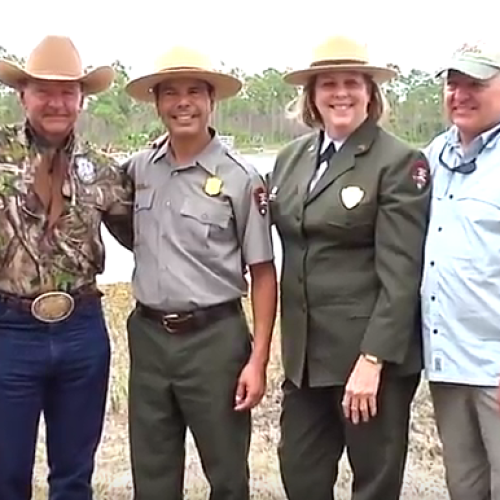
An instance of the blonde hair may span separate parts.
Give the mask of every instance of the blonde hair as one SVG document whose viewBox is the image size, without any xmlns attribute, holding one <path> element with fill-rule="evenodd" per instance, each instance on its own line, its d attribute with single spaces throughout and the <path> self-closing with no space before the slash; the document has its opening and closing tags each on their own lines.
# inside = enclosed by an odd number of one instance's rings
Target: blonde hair
<svg viewBox="0 0 500 500">
<path fill-rule="evenodd" d="M 287 117 L 311 128 L 323 128 L 324 124 L 321 116 L 314 102 L 314 92 L 317 76 L 312 76 L 297 97 L 290 102 L 286 107 L 286 113 Z M 370 76 L 363 74 L 366 83 L 370 90 L 370 97 L 368 105 L 367 113 L 370 118 L 377 123 L 381 124 L 387 120 L 389 115 L 389 104 L 385 96 L 380 87 Z"/>
</svg>

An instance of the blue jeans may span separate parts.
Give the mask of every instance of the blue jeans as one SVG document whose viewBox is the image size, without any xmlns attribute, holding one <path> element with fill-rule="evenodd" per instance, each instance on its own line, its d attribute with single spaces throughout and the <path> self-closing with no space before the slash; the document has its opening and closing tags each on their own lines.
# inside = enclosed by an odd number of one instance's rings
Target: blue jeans
<svg viewBox="0 0 500 500">
<path fill-rule="evenodd" d="M 49 469 L 49 500 L 92 500 L 91 478 L 93 473 L 95 452 L 101 439 L 108 385 L 110 358 L 110 344 L 99 297 L 79 303 L 68 319 L 56 324 L 41 323 L 28 312 L 0 302 L 0 500 L 30 500 L 32 492 L 31 485 L 39 421 L 42 411 L 46 422 L 47 453 Z"/>
</svg>

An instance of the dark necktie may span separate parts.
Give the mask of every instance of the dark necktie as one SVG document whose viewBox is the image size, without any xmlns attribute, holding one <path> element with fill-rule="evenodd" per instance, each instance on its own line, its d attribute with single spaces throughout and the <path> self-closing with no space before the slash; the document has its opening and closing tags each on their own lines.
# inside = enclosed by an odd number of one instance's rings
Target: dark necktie
<svg viewBox="0 0 500 500">
<path fill-rule="evenodd" d="M 335 153 L 336 151 L 334 143 L 331 140 L 330 143 L 326 149 L 319 155 L 318 163 L 317 167 L 319 167 L 324 161 L 329 162 L 331 158 Z"/>
</svg>

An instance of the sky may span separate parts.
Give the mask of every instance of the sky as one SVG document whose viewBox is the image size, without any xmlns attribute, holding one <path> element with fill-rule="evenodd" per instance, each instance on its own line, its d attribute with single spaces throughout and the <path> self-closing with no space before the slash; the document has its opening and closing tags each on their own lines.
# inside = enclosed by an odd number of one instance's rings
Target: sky
<svg viewBox="0 0 500 500">
<path fill-rule="evenodd" d="M 499 19 L 500 7 L 498 0 L 477 0 L 460 5 L 458 1 L 440 0 L 347 0 L 343 2 L 330 0 L 265 0 L 169 0 L 161 2 L 150 0 L 121 0 L 32 0 L 14 1 L 4 0 L 1 8 L 2 26 L 0 33 L 0 45 L 18 55 L 27 56 L 33 47 L 47 34 L 70 35 L 80 52 L 84 65 L 108 64 L 119 58 L 129 69 L 132 77 L 150 72 L 158 55 L 174 44 L 188 45 L 205 51 L 217 65 L 222 60 L 226 66 L 242 68 L 247 73 L 259 72 L 269 67 L 280 69 L 307 67 L 315 45 L 329 36 L 339 34 L 351 36 L 366 44 L 374 63 L 396 63 L 405 71 L 414 68 L 432 72 L 445 62 L 452 51 L 464 42 L 485 44 L 500 51 Z"/>
</svg>

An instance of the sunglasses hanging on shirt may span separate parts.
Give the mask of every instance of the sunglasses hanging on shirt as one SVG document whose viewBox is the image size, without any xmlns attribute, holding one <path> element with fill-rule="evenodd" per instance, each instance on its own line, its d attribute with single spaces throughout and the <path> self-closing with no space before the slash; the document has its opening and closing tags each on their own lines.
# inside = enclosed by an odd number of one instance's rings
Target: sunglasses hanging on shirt
<svg viewBox="0 0 500 500">
<path fill-rule="evenodd" d="M 477 168 L 476 161 L 479 156 L 485 148 L 496 136 L 500 134 L 500 127 L 489 136 L 473 159 L 466 162 L 460 164 L 456 167 L 452 168 L 443 160 L 444 151 L 448 145 L 446 143 L 441 152 L 438 159 L 441 165 L 450 171 L 454 173 L 458 173 L 468 175 L 474 172 Z"/>
</svg>

